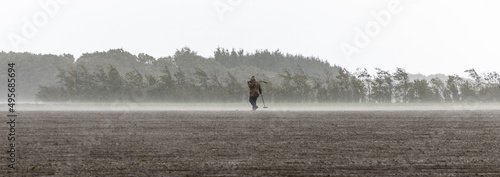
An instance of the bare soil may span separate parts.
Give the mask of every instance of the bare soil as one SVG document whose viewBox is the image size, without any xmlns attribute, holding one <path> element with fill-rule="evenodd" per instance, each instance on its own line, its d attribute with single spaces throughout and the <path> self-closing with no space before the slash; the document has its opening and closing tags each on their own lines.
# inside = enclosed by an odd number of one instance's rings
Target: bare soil
<svg viewBox="0 0 500 177">
<path fill-rule="evenodd" d="M 500 110 L 477 111 L 432 111 L 227 111 L 27 111 L 19 112 L 16 121 L 16 170 L 7 168 L 8 145 L 7 136 L 9 129 L 5 122 L 0 131 L 1 137 L 0 148 L 4 153 L 0 168 L 0 176 L 44 176 L 48 175 L 63 176 L 73 175 L 90 176 L 324 176 L 352 175 L 373 176 L 449 176 L 500 175 Z"/>
</svg>

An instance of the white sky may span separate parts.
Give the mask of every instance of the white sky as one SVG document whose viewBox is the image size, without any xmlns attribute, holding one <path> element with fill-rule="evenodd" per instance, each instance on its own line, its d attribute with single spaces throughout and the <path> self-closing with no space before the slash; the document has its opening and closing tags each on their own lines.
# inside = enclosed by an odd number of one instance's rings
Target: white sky
<svg viewBox="0 0 500 177">
<path fill-rule="evenodd" d="M 397 67 L 401 67 L 412 73 L 432 74 L 437 73 L 465 75 L 464 70 L 474 68 L 479 72 L 500 71 L 500 9 L 500 1 L 492 0 L 337 0 L 139 0 L 0 0 L 0 51 L 7 51 L 60 54 L 69 53 L 78 57 L 83 53 L 121 48 L 134 54 L 145 53 L 158 57 L 173 55 L 176 49 L 188 46 L 199 54 L 206 57 L 213 56 L 213 51 L 218 47 L 243 49 L 252 52 L 258 49 L 279 50 L 283 52 L 318 57 L 353 71 L 358 67 L 365 67 L 372 71 L 375 66 L 392 72 Z M 355 46 L 356 29 L 365 30 L 366 25 L 376 21 L 371 12 L 388 11 L 388 4 L 393 1 L 400 2 L 401 13 L 391 15 L 390 23 L 380 29 L 380 34 L 369 37 L 370 43 L 347 59 L 339 46 L 344 44 Z M 49 6 L 47 11 L 40 3 L 58 2 L 57 6 Z M 231 9 L 224 11 L 214 8 L 214 3 Z M 19 44 L 11 42 L 12 35 L 16 37 Z M 30 23 L 34 23 L 35 31 L 28 27 Z"/>
</svg>

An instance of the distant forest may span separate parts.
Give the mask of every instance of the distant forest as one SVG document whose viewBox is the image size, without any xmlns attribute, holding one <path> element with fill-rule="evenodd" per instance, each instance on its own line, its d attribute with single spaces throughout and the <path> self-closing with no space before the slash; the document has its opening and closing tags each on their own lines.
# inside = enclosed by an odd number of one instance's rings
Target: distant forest
<svg viewBox="0 0 500 177">
<path fill-rule="evenodd" d="M 435 75 L 429 78 L 408 73 L 402 68 L 397 68 L 393 73 L 376 67 L 376 75 L 371 75 L 364 69 L 350 71 L 317 58 L 298 55 L 285 54 L 279 51 L 258 50 L 252 53 L 241 50 L 218 48 L 214 51 L 213 58 L 206 58 L 185 47 L 177 50 L 173 56 L 157 58 L 142 53 L 135 55 L 121 49 L 114 49 L 102 52 L 86 53 L 76 60 L 72 55 L 47 55 L 26 53 L 0 52 L 0 63 L 6 67 L 9 62 L 16 62 L 16 88 L 19 101 L 56 102 L 248 102 L 248 90 L 246 83 L 253 74 L 259 80 L 268 81 L 263 86 L 263 92 L 267 102 L 297 102 L 301 103 L 324 102 L 370 103 L 451 102 L 500 102 L 500 75 L 496 72 L 483 73 L 479 74 L 473 69 L 464 70 L 470 77 L 464 78 L 457 75 Z M 6 73 L 0 78 L 6 80 Z"/>
</svg>

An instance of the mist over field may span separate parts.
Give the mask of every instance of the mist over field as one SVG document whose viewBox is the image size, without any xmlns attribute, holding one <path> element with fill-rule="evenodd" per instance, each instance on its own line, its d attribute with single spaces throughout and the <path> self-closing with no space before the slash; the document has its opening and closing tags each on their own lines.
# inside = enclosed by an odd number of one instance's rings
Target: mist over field
<svg viewBox="0 0 500 177">
<path fill-rule="evenodd" d="M 431 111 L 435 110 L 442 111 L 469 111 L 492 110 L 500 110 L 500 103 L 421 103 L 399 104 L 379 104 L 367 103 L 363 104 L 343 103 L 311 103 L 307 104 L 299 103 L 266 103 L 266 109 L 260 101 L 257 111 L 270 112 L 295 112 L 306 111 L 310 112 L 321 111 L 321 112 L 328 111 Z M 207 111 L 214 112 L 223 111 L 244 112 L 252 110 L 250 103 L 21 103 L 17 105 L 17 111 L 106 111 Z M 7 104 L 3 104 L 0 108 L 7 110 Z"/>
</svg>

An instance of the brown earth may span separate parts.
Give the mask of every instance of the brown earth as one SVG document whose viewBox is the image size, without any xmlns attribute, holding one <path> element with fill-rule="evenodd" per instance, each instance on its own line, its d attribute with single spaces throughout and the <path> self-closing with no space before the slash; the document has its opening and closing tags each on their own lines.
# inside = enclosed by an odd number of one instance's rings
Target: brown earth
<svg viewBox="0 0 500 177">
<path fill-rule="evenodd" d="M 0 148 L 4 153 L 0 168 L 0 176 L 43 176 L 47 175 L 66 176 L 71 175 L 94 176 L 314 176 L 362 175 L 370 176 L 407 176 L 416 175 L 447 176 L 500 175 L 500 111 L 496 110 L 482 111 L 265 111 L 59 111 L 25 111 L 18 113 L 16 120 L 16 170 L 7 168 L 8 144 L 8 124 L 2 123 Z"/>
</svg>

